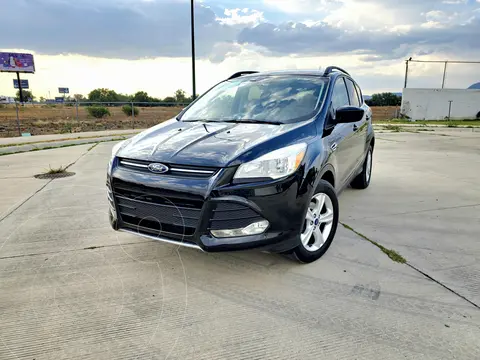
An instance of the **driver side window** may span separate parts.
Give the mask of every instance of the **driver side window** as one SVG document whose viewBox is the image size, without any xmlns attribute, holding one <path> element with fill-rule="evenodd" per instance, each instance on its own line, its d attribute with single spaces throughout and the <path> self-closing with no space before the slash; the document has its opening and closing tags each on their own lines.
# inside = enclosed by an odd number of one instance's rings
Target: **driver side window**
<svg viewBox="0 0 480 360">
<path fill-rule="evenodd" d="M 349 105 L 349 99 L 347 90 L 344 78 L 338 78 L 335 84 L 332 97 L 332 110 L 335 111 L 339 108 L 343 106 Z"/>
</svg>

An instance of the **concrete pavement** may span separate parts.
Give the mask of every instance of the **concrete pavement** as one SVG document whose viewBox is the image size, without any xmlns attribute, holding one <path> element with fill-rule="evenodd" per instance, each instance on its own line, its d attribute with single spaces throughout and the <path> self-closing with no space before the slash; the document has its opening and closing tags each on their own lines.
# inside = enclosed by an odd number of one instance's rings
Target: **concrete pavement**
<svg viewBox="0 0 480 360">
<path fill-rule="evenodd" d="M 0 359 L 351 359 L 480 359 L 480 317 L 476 290 L 479 286 L 476 264 L 479 260 L 478 227 L 480 196 L 478 189 L 478 137 L 397 133 L 378 135 L 372 185 L 365 191 L 346 190 L 341 196 L 341 220 L 366 236 L 400 252 L 412 266 L 394 263 L 377 248 L 354 233 L 340 226 L 332 246 L 322 259 L 310 265 L 300 265 L 282 256 L 251 251 L 247 252 L 210 254 L 163 244 L 111 230 L 108 225 L 105 186 L 105 170 L 113 143 L 103 143 L 88 151 L 89 145 L 0 157 L 1 176 L 13 169 L 11 175 L 0 188 L 5 207 L 12 207 L 18 199 L 7 198 L 14 190 L 29 200 L 0 222 Z M 20 179 L 29 177 L 56 158 L 56 163 L 75 162 L 69 169 L 75 176 L 49 182 L 33 179 L 40 188 L 15 185 Z M 433 281 L 411 266 L 433 277 Z"/>
<path fill-rule="evenodd" d="M 131 134 L 135 134 L 143 130 L 140 129 L 134 129 L 130 130 L 127 129 L 123 130 L 113 130 L 93 131 L 89 132 L 67 133 L 60 134 L 40 135 L 21 137 L 14 137 L 4 138 L 0 137 L 0 146 L 4 146 L 13 144 L 16 145 L 22 145 L 32 143 L 49 142 L 58 141 L 62 141 L 66 139 L 96 138 L 103 137 L 124 135 Z"/>
</svg>

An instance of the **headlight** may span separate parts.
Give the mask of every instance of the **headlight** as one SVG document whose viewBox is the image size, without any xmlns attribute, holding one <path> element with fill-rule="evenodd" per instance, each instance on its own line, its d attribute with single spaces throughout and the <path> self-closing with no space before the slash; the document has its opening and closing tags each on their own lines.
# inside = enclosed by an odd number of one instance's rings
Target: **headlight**
<svg viewBox="0 0 480 360">
<path fill-rule="evenodd" d="M 116 155 L 120 148 L 124 145 L 127 140 L 124 140 L 120 142 L 114 145 L 114 146 L 112 149 L 111 157 L 108 165 L 107 172 L 109 176 L 111 173 L 112 168 L 114 159 Z"/>
<path fill-rule="evenodd" d="M 114 145 L 113 149 L 112 147 L 112 151 L 111 158 L 112 158 L 116 155 L 119 150 L 126 141 L 127 140 L 124 140 Z"/>
<path fill-rule="evenodd" d="M 236 172 L 234 176 L 235 179 L 270 178 L 277 179 L 290 175 L 296 171 L 304 158 L 307 146 L 305 143 L 298 144 L 289 146 L 276 150 L 247 163 L 241 165 Z"/>
</svg>

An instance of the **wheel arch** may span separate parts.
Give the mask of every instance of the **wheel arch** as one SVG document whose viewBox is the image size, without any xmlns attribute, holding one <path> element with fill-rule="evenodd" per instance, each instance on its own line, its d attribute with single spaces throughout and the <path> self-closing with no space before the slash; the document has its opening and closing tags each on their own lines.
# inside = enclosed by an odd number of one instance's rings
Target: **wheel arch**
<svg viewBox="0 0 480 360">
<path fill-rule="evenodd" d="M 323 167 L 318 178 L 317 184 L 319 180 L 324 180 L 330 183 L 335 190 L 336 186 L 336 182 L 335 171 L 334 167 L 330 164 L 327 164 L 327 165 Z"/>
</svg>

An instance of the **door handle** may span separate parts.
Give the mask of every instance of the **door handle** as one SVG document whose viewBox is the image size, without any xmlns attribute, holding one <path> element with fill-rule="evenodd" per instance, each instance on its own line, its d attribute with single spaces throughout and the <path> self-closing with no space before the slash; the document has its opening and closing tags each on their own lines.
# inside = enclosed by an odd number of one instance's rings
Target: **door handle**
<svg viewBox="0 0 480 360">
<path fill-rule="evenodd" d="M 357 125 L 353 125 L 353 130 L 356 131 L 358 130 L 358 126 Z"/>
<path fill-rule="evenodd" d="M 331 144 L 330 149 L 331 147 L 332 152 L 336 150 L 338 146 L 336 142 L 335 142 Z"/>
</svg>

